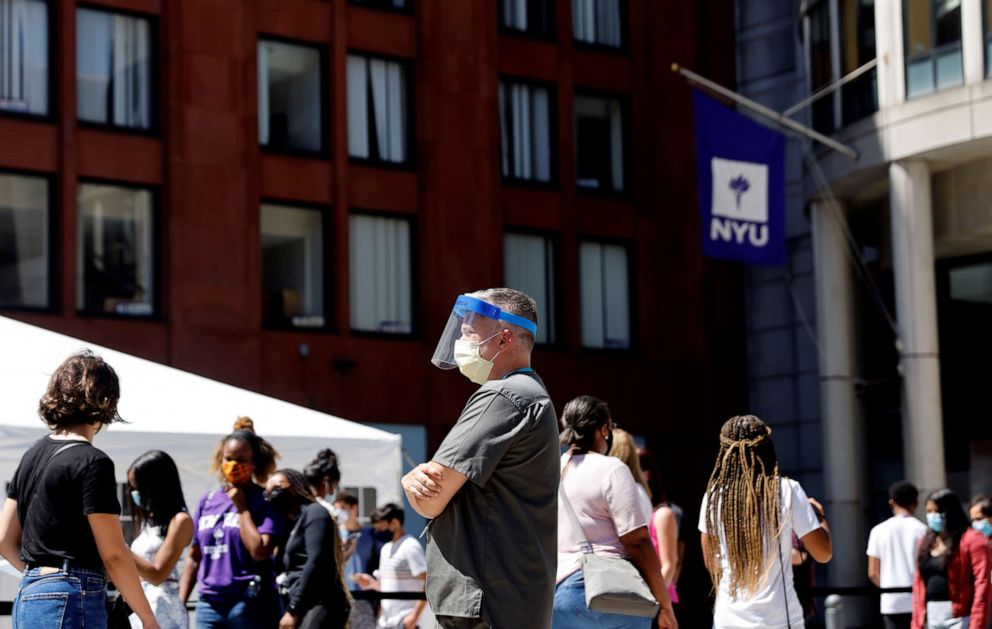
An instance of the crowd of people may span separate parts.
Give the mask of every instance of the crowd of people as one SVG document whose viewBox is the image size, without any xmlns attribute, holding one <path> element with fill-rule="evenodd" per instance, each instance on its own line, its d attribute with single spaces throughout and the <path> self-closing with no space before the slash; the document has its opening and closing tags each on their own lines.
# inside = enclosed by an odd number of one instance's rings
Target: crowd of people
<svg viewBox="0 0 992 629">
<path fill-rule="evenodd" d="M 219 482 L 188 509 L 175 462 L 167 453 L 154 449 L 139 456 L 126 470 L 134 531 L 129 545 L 122 530 L 113 462 L 92 443 L 100 428 L 118 421 L 119 381 L 112 367 L 89 351 L 73 355 L 55 370 L 38 408 L 51 432 L 26 451 L 9 486 L 0 521 L 0 554 L 24 574 L 13 608 L 13 627 L 131 627 L 188 629 L 187 607 L 196 592 L 195 625 L 198 629 L 289 628 L 424 629 L 427 604 L 444 629 L 537 628 L 572 629 L 677 628 L 674 610 L 689 532 L 682 508 L 667 499 L 656 458 L 616 424 L 606 401 L 584 394 L 566 403 L 559 420 L 544 384 L 530 364 L 537 318 L 534 300 L 513 289 L 491 289 L 459 297 L 432 360 L 440 368 L 456 369 L 479 386 L 433 457 L 404 476 L 400 484 L 412 508 L 429 520 L 426 548 L 406 530 L 403 506 L 389 502 L 363 517 L 358 498 L 342 489 L 337 454 L 324 448 L 301 470 L 278 467 L 279 453 L 244 416 L 218 444 L 210 465 Z M 769 425 L 751 414 L 730 418 L 720 429 L 718 452 L 696 523 L 714 594 L 714 628 L 799 629 L 812 617 L 811 563 L 830 561 L 834 547 L 824 509 L 798 482 L 781 474 Z M 979 495 L 967 515 L 958 496 L 944 488 L 926 498 L 926 525 L 915 517 L 918 490 L 904 481 L 890 489 L 893 517 L 872 530 L 867 549 L 869 579 L 884 590 L 880 607 L 887 628 L 984 629 L 989 621 L 992 500 Z M 107 605 L 108 578 L 120 595 Z M 387 594 L 425 592 L 425 597 Z"/>
</svg>

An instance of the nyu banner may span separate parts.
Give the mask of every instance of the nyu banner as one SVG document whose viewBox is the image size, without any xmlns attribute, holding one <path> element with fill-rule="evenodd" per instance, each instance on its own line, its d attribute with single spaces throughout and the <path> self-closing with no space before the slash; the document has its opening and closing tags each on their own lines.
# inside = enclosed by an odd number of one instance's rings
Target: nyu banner
<svg viewBox="0 0 992 629">
<path fill-rule="evenodd" d="M 748 119 L 699 91 L 694 89 L 694 102 L 698 181 L 704 255 L 752 264 L 781 265 L 786 263 L 785 231 L 785 139 L 782 135 Z"/>
</svg>

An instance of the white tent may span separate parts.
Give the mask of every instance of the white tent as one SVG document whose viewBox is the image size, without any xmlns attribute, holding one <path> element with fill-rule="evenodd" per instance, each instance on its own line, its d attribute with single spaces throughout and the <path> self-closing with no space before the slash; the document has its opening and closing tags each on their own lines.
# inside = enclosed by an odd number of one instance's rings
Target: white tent
<svg viewBox="0 0 992 629">
<path fill-rule="evenodd" d="M 9 482 L 25 450 L 37 439 L 48 432 L 37 413 L 38 402 L 54 369 L 71 354 L 85 348 L 102 356 L 117 372 L 121 385 L 120 413 L 130 424 L 114 424 L 100 432 L 93 443 L 113 458 L 118 482 L 125 483 L 127 467 L 139 454 L 154 448 L 170 453 L 179 468 L 187 503 L 192 512 L 199 497 L 218 482 L 209 471 L 210 459 L 220 438 L 229 433 L 238 415 L 251 416 L 257 433 L 269 440 L 282 454 L 279 466 L 301 468 L 321 449 L 331 447 L 339 457 L 343 486 L 355 487 L 379 504 L 400 500 L 401 436 L 285 402 L 0 316 L 0 424 L 0 482 Z"/>
</svg>

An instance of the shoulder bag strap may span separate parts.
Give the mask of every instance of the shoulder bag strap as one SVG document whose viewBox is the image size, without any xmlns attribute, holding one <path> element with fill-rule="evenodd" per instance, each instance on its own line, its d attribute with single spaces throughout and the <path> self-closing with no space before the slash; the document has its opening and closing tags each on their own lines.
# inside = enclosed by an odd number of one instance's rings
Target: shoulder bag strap
<svg viewBox="0 0 992 629">
<path fill-rule="evenodd" d="M 559 493 L 573 529 L 580 535 L 579 543 L 583 553 L 589 554 L 593 554 L 593 549 L 591 545 L 588 541 L 585 532 L 578 519 L 564 489 L 563 483 L 564 479 L 564 469 L 559 485 Z M 571 461 L 571 454 L 565 464 L 565 469 Z"/>
<path fill-rule="evenodd" d="M 52 460 L 59 454 L 73 447 L 86 443 L 82 441 L 72 441 L 57 449 L 51 454 L 45 462 L 33 476 L 33 483 L 26 498 L 27 502 L 25 510 L 25 514 L 33 501 L 33 497 L 37 490 L 38 486 L 43 479 L 46 471 Z"/>
</svg>

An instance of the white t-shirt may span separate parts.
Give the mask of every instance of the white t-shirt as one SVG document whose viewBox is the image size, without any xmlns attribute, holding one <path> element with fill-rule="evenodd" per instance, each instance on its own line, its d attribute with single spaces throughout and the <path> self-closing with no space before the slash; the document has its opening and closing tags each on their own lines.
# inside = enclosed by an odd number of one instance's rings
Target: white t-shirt
<svg viewBox="0 0 992 629">
<path fill-rule="evenodd" d="M 641 527 L 647 526 L 647 519 L 642 509 L 636 483 L 628 467 L 617 458 L 590 452 L 572 456 L 562 482 L 564 490 L 583 530 L 575 532 L 562 500 L 558 500 L 558 545 L 556 582 L 560 582 L 579 569 L 582 553 L 579 544 L 583 532 L 597 554 L 624 558 L 627 552 L 619 538 Z M 563 467 L 570 456 L 567 452 L 562 458 Z"/>
<path fill-rule="evenodd" d="M 912 587 L 916 566 L 916 555 L 918 543 L 927 530 L 927 526 L 912 515 L 895 515 L 871 529 L 866 555 L 880 559 L 880 588 Z M 881 597 L 880 609 L 882 614 L 903 614 L 912 612 L 912 593 L 883 593 Z"/>
<path fill-rule="evenodd" d="M 386 543 L 381 550 L 379 568 L 376 574 L 380 583 L 380 591 L 385 592 L 409 592 L 424 591 L 424 581 L 421 577 L 427 570 L 425 551 L 419 542 L 408 533 L 396 541 Z M 377 626 L 395 628 L 418 603 L 414 600 L 397 600 L 383 599 Z"/>
<path fill-rule="evenodd" d="M 640 505 L 646 520 L 650 522 L 653 512 L 651 500 L 644 486 L 637 482 L 636 487 L 638 493 Z"/>
<path fill-rule="evenodd" d="M 723 579 L 719 585 L 714 612 L 714 629 L 785 629 L 790 626 L 794 629 L 801 629 L 804 625 L 803 610 L 795 591 L 791 569 L 786 573 L 783 584 L 782 567 L 791 567 L 792 532 L 801 538 L 821 526 L 803 489 L 797 481 L 781 477 L 781 520 L 782 528 L 777 549 L 773 547 L 766 552 L 765 573 L 755 592 L 749 596 L 732 600 L 729 593 L 729 563 L 726 558 L 726 544 L 722 529 L 719 535 L 721 547 Z M 706 520 L 707 500 L 705 494 L 700 512 L 698 528 L 701 533 L 708 533 Z"/>
</svg>

